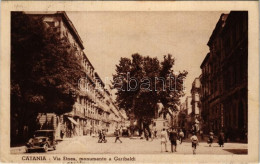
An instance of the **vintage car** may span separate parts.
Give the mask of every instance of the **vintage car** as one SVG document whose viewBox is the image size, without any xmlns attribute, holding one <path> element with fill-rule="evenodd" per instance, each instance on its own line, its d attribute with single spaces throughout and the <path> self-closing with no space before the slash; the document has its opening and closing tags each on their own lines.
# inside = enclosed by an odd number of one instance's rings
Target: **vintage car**
<svg viewBox="0 0 260 164">
<path fill-rule="evenodd" d="M 38 130 L 34 132 L 34 137 L 29 139 L 29 140 L 26 144 L 26 152 L 30 152 L 32 150 L 42 150 L 46 152 L 50 149 L 56 150 L 56 144 L 55 135 L 55 131 L 53 130 Z"/>
</svg>

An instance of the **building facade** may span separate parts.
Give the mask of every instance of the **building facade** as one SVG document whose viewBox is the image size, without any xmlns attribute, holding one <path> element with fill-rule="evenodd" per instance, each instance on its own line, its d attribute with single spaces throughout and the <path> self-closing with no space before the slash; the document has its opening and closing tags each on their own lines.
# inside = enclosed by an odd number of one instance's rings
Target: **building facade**
<svg viewBox="0 0 260 164">
<path fill-rule="evenodd" d="M 178 125 L 181 129 L 185 129 L 187 122 L 187 113 L 185 105 L 186 107 L 186 103 L 184 102 L 180 104 L 180 109 L 178 113 Z"/>
<path fill-rule="evenodd" d="M 198 128 L 200 128 L 196 130 L 202 129 L 201 128 L 201 121 L 202 123 L 201 114 L 201 105 L 200 100 L 201 86 L 200 77 L 196 78 L 195 78 L 192 84 L 191 95 L 192 100 L 191 101 L 192 112 L 191 116 L 192 118 L 192 122 L 198 124 Z"/>
<path fill-rule="evenodd" d="M 218 134 L 220 130 L 224 130 L 227 140 L 240 141 L 247 141 L 248 117 L 248 62 L 248 12 L 231 11 L 229 14 L 222 14 L 209 40 L 208 44 L 210 51 L 205 58 L 201 65 L 202 73 L 201 81 L 202 85 L 201 104 L 202 102 L 202 116 L 205 122 L 205 131 L 212 131 Z"/>
<path fill-rule="evenodd" d="M 68 40 L 71 45 L 76 49 L 76 56 L 80 57 L 81 61 L 80 61 L 86 75 L 85 79 L 79 79 L 79 90 L 76 92 L 75 97 L 76 101 L 71 112 L 60 115 L 51 114 L 39 114 L 39 118 L 41 119 L 41 123 L 44 124 L 54 124 L 52 127 L 56 130 L 57 138 L 59 138 L 63 132 L 64 137 L 70 137 L 84 135 L 95 135 L 101 130 L 108 131 L 115 128 L 119 126 L 119 124 L 126 120 L 126 117 L 120 113 L 118 108 L 111 98 L 112 96 L 101 79 L 91 63 L 88 58 L 84 51 L 83 41 L 81 39 L 76 29 L 70 20 L 65 12 L 45 12 L 41 13 L 37 12 L 26 12 L 26 14 L 33 16 L 40 16 L 46 24 L 46 28 L 52 28 L 59 32 L 60 38 Z M 53 119 L 48 119 L 51 117 Z"/>
<path fill-rule="evenodd" d="M 192 119 L 193 121 L 192 104 L 192 96 L 187 96 L 184 101 L 185 102 L 181 103 L 179 111 L 177 114 L 179 114 L 175 117 L 179 118 L 176 120 L 178 120 L 178 124 L 179 128 L 181 128 L 185 133 L 191 130 L 193 122 Z"/>
</svg>

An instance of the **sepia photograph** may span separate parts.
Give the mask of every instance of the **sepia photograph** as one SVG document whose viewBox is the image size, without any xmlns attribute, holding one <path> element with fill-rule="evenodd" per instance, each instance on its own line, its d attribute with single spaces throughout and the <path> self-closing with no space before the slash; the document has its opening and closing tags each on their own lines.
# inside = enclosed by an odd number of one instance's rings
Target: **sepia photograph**
<svg viewBox="0 0 260 164">
<path fill-rule="evenodd" d="M 203 10 L 177 11 L 170 10 L 148 11 L 123 11 L 103 10 L 92 11 L 62 10 L 58 9 L 35 10 L 23 8 L 9 11 L 10 37 L 9 66 L 8 97 L 9 109 L 4 111 L 7 127 L 6 131 L 9 148 L 5 150 L 9 155 L 19 157 L 19 161 L 28 162 L 71 162 L 75 163 L 96 162 L 146 162 L 137 160 L 139 156 L 154 155 L 158 158 L 162 155 L 179 158 L 183 155 L 187 155 L 191 158 L 197 158 L 202 155 L 206 157 L 226 155 L 227 158 L 246 157 L 251 153 L 249 144 L 255 141 L 248 135 L 250 127 L 250 109 L 253 115 L 258 115 L 258 109 L 249 105 L 249 99 L 255 95 L 250 93 L 249 84 L 253 72 L 249 72 L 250 62 L 255 55 L 250 50 L 249 30 L 250 10 L 242 9 Z M 258 123 L 252 121 L 251 125 L 258 134 Z"/>
<path fill-rule="evenodd" d="M 30 153 L 37 149 L 50 153 L 152 153 L 209 154 L 247 154 L 247 117 L 248 109 L 247 105 L 248 47 L 248 11 L 207 12 L 67 12 L 63 11 L 51 12 L 24 12 L 11 12 L 11 151 L 22 146 L 25 150 L 18 153 Z"/>
</svg>

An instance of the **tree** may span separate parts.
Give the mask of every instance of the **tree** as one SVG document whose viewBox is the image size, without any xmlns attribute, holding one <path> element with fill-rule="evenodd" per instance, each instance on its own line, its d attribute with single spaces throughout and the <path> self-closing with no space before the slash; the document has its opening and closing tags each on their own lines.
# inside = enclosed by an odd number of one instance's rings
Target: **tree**
<svg viewBox="0 0 260 164">
<path fill-rule="evenodd" d="M 126 58 L 121 58 L 118 65 L 116 65 L 116 74 L 113 75 L 113 81 L 112 83 L 117 92 L 116 91 L 117 100 L 119 107 L 125 110 L 127 114 L 133 113 L 135 116 L 135 118 L 145 122 L 150 122 L 154 117 L 155 119 L 155 114 L 158 110 L 157 103 L 160 102 L 162 103 L 164 107 L 161 113 L 173 113 L 169 111 L 176 111 L 178 106 L 180 102 L 180 97 L 184 95 L 183 88 L 183 82 L 188 72 L 186 71 L 175 73 L 172 68 L 174 64 L 175 59 L 170 54 L 166 55 L 161 63 L 157 58 L 152 58 L 148 56 L 145 57 L 138 54 L 133 54 L 132 59 Z"/>
<path fill-rule="evenodd" d="M 54 28 L 48 27 L 43 21 L 42 17 L 35 17 L 29 16 L 21 12 L 12 12 L 11 17 L 11 116 L 12 120 L 11 125 L 13 128 L 17 123 L 19 134 L 22 135 L 23 126 L 31 125 L 29 131 L 33 131 L 36 127 L 34 127 L 37 114 L 50 112 L 60 114 L 71 111 L 74 103 L 75 102 L 74 97 L 71 93 L 71 90 L 77 91 L 78 80 L 81 77 L 85 76 L 84 70 L 80 63 L 80 59 L 79 55 L 74 55 L 78 52 L 69 42 L 66 38 L 61 38 L 59 32 Z"/>
<path fill-rule="evenodd" d="M 185 124 L 187 120 L 186 121 L 187 117 L 186 111 L 183 111 L 183 110 L 179 112 L 179 127 L 183 129 L 185 129 Z"/>
</svg>

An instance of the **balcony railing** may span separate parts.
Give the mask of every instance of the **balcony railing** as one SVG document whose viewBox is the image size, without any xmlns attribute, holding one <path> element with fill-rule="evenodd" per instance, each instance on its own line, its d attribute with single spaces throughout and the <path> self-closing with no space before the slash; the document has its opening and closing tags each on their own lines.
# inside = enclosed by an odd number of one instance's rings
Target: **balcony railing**
<svg viewBox="0 0 260 164">
<path fill-rule="evenodd" d="M 74 111 L 74 115 L 76 116 L 83 117 L 84 119 L 84 114 L 80 111 Z"/>
</svg>

